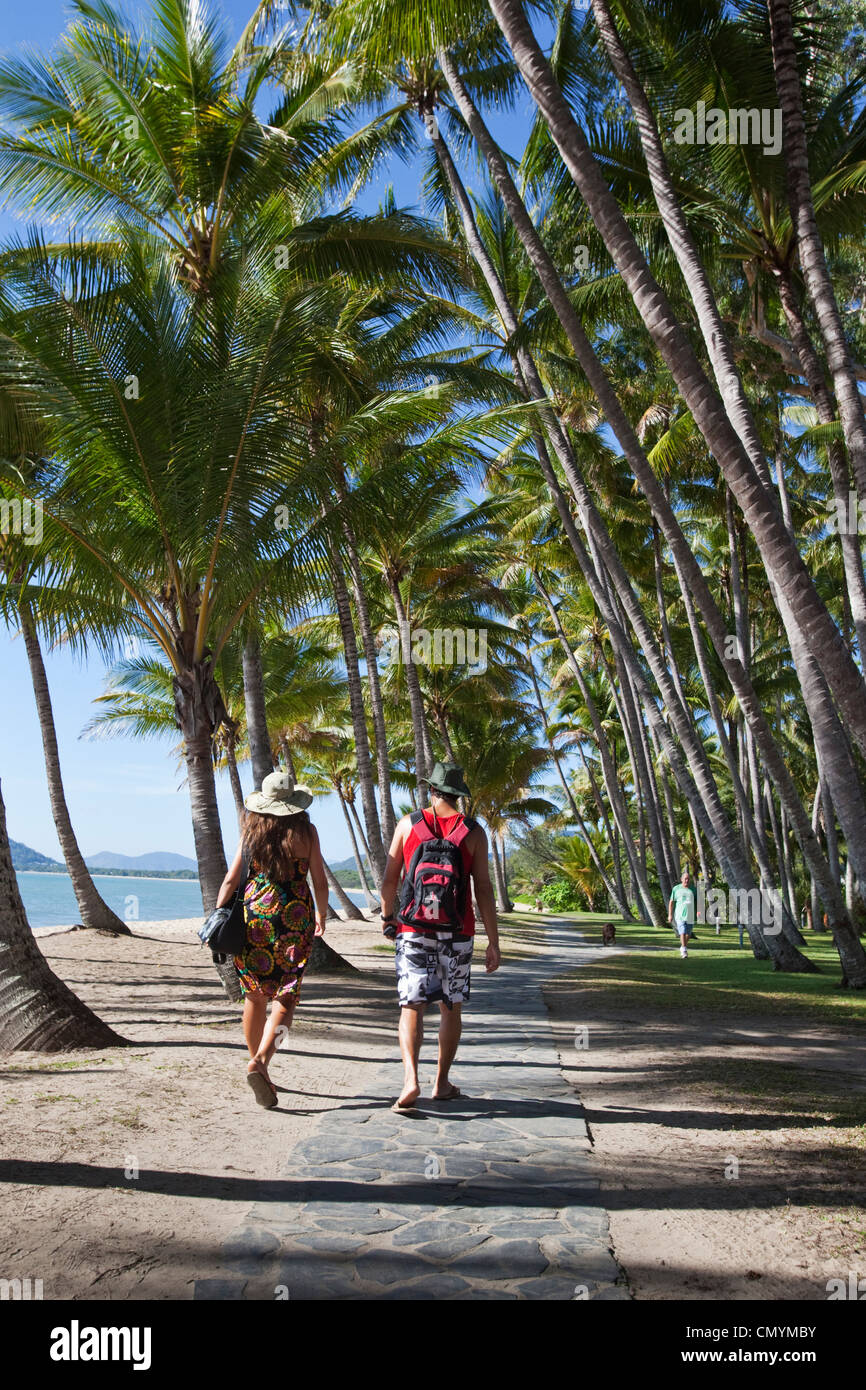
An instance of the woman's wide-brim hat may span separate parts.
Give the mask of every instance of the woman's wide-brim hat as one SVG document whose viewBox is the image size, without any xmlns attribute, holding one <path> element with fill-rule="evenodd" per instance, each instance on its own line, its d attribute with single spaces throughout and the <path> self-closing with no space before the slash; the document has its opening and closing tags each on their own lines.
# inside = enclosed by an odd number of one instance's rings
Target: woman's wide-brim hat
<svg viewBox="0 0 866 1390">
<path fill-rule="evenodd" d="M 296 785 L 293 777 L 286 772 L 276 771 L 265 777 L 260 790 L 252 793 L 244 799 L 246 809 L 255 813 L 282 816 L 297 814 L 308 809 L 314 799 L 312 793 L 304 786 Z"/>
</svg>

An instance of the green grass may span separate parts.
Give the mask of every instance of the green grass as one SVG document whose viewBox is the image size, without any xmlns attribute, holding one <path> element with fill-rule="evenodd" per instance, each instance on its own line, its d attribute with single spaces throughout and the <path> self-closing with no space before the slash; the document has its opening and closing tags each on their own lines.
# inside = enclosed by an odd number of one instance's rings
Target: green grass
<svg viewBox="0 0 866 1390">
<path fill-rule="evenodd" d="M 736 927 L 727 926 L 718 937 L 712 927 L 698 925 L 698 941 L 690 945 L 687 960 L 679 958 L 674 933 L 642 923 L 625 923 L 612 915 L 571 913 L 557 915 L 560 920 L 574 923 L 586 945 L 601 945 L 601 925 L 610 920 L 616 925 L 617 946 L 657 949 L 626 956 L 615 953 L 581 967 L 576 980 L 582 987 L 614 991 L 618 1008 L 658 1011 L 687 1010 L 786 1017 L 833 1026 L 866 1023 L 866 992 L 840 989 L 841 967 L 830 937 L 808 935 L 805 954 L 819 966 L 819 975 L 788 974 L 774 971 L 771 962 L 755 960 L 749 946 L 739 947 Z M 503 916 L 503 946 L 508 955 L 512 946 L 521 949 L 521 937 L 533 939 L 535 925 L 546 918 L 538 914 L 516 913 Z"/>
</svg>

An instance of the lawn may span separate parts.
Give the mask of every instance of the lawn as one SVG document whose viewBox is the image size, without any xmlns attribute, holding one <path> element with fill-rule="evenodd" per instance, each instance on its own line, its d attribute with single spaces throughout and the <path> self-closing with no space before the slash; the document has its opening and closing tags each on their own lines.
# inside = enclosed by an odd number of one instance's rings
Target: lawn
<svg viewBox="0 0 866 1390">
<path fill-rule="evenodd" d="M 616 924 L 617 946 L 635 948 L 633 955 L 612 950 L 607 958 L 590 961 L 579 972 L 584 987 L 615 990 L 620 1006 L 651 1007 L 655 1010 L 683 1009 L 763 1014 L 837 1026 L 849 1023 L 866 1024 L 866 992 L 840 989 L 841 968 L 830 935 L 808 935 L 804 953 L 819 966 L 819 975 L 786 974 L 774 971 L 771 962 L 755 960 L 748 945 L 739 947 L 736 927 L 723 927 L 718 937 L 713 928 L 698 924 L 698 940 L 690 944 L 688 959 L 680 959 L 673 931 L 662 931 L 644 923 L 626 923 L 610 914 L 558 913 L 557 921 L 572 922 L 589 946 L 602 946 L 601 927 L 606 921 Z M 501 916 L 504 954 L 518 957 L 537 936 L 536 924 L 553 918 L 533 913 L 514 913 Z"/>
</svg>

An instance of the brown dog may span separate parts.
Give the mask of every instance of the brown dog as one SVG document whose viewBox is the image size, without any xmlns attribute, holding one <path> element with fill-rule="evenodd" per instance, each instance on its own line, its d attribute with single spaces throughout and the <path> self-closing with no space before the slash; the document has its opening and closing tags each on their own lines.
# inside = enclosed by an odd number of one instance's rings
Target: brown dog
<svg viewBox="0 0 866 1390">
<path fill-rule="evenodd" d="M 616 934 L 615 926 L 611 922 L 603 925 L 602 934 L 603 945 L 610 945 L 615 944 Z"/>
</svg>

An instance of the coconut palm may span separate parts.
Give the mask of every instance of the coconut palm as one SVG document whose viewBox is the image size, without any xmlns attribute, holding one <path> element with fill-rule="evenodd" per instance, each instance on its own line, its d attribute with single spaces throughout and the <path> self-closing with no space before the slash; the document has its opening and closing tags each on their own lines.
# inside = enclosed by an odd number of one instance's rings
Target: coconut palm
<svg viewBox="0 0 866 1390">
<path fill-rule="evenodd" d="M 285 501 L 300 471 L 291 420 L 278 410 L 287 363 L 303 361 L 304 322 L 309 316 L 309 295 L 298 286 L 274 298 L 257 272 L 242 264 L 213 297 L 220 316 L 205 321 L 195 308 L 166 254 L 154 245 L 131 244 L 123 267 L 94 258 L 59 262 L 37 247 L 24 256 L 15 288 L 10 274 L 4 330 L 8 367 L 22 391 L 42 408 L 58 459 L 49 497 L 42 600 L 49 611 L 59 577 L 74 574 L 82 629 L 91 621 L 106 646 L 117 632 L 141 636 L 159 647 L 173 670 L 176 719 L 182 732 L 204 902 L 212 903 L 226 870 L 213 784 L 212 741 L 228 716 L 212 670 L 225 645 L 284 554 L 282 535 L 273 526 L 273 507 Z M 79 293 L 71 300 L 63 290 L 66 269 L 78 275 Z M 93 420 L 104 422 L 94 445 Z"/>
<path fill-rule="evenodd" d="M 0 539 L 0 574 L 8 581 L 3 599 L 8 601 L 7 620 L 20 626 L 27 654 L 42 739 L 49 796 L 56 831 L 84 926 L 117 934 L 130 934 L 129 927 L 105 904 L 98 891 L 78 845 L 64 789 L 56 729 L 46 670 L 32 604 L 27 595 L 26 579 L 29 566 L 29 546 L 22 546 L 14 535 L 2 535 Z M 14 459 L 24 441 L 21 413 L 6 395 L 7 418 L 12 428 L 7 453 Z M 32 477 L 33 467 L 25 457 L 19 459 L 17 466 Z M 0 497 L 7 496 L 9 489 L 0 484 Z"/>
<path fill-rule="evenodd" d="M 53 973 L 39 949 L 26 917 L 12 863 L 6 825 L 5 806 L 0 793 L 0 1047 L 8 1051 L 20 1049 L 51 1052 L 79 1048 L 98 1048 L 122 1045 L 124 1040 L 101 1020 Z"/>
<path fill-rule="evenodd" d="M 225 256 L 277 194 L 288 202 L 295 220 L 321 208 L 322 186 L 317 166 L 338 140 L 347 119 L 342 113 L 353 87 L 352 67 L 341 60 L 329 67 L 309 57 L 305 62 L 287 52 L 286 39 L 250 50 L 243 39 L 232 50 L 216 8 L 189 0 L 158 0 L 144 29 L 111 4 L 72 0 L 73 21 L 53 53 L 5 56 L 0 64 L 0 119 L 5 123 L 0 149 L 0 187 L 9 200 L 54 225 L 74 226 L 100 244 L 123 241 L 128 227 L 143 228 L 174 255 L 180 275 L 197 293 L 209 293 Z M 259 113 L 278 76 L 281 89 L 276 108 L 264 119 Z"/>
</svg>

